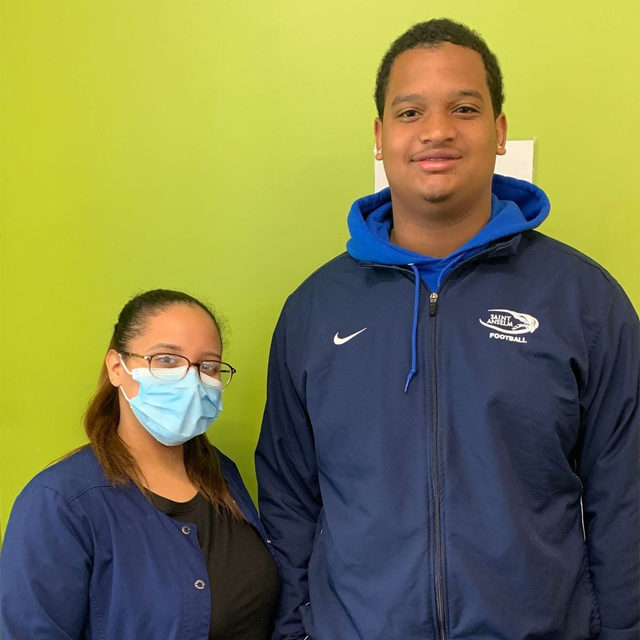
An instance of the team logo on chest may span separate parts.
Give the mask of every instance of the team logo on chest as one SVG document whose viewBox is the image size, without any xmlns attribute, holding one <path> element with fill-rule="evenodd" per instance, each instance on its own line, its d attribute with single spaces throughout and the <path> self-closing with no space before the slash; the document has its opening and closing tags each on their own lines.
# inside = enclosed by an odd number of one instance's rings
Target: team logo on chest
<svg viewBox="0 0 640 640">
<path fill-rule="evenodd" d="M 490 314 L 488 320 L 479 319 L 480 324 L 490 329 L 489 337 L 493 339 L 504 340 L 512 342 L 528 343 L 523 334 L 533 333 L 539 328 L 539 321 L 531 315 L 506 309 L 489 309 L 488 312 Z"/>
</svg>

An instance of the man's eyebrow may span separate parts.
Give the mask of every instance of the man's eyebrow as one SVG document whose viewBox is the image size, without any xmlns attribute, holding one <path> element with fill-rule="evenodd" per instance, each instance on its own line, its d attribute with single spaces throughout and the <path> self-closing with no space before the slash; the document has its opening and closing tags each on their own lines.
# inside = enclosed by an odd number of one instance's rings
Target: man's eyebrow
<svg viewBox="0 0 640 640">
<path fill-rule="evenodd" d="M 424 101 L 424 96 L 421 94 L 417 94 L 413 94 L 399 95 L 394 98 L 391 105 L 393 107 L 403 102 L 419 102 Z"/>
<path fill-rule="evenodd" d="M 451 93 L 451 97 L 455 99 L 465 97 L 472 97 L 484 102 L 484 99 L 481 93 L 475 90 L 471 89 L 461 90 L 455 91 Z"/>
<path fill-rule="evenodd" d="M 401 94 L 395 97 L 391 105 L 392 107 L 405 102 L 424 102 L 426 99 L 423 94 L 414 93 L 412 94 Z M 463 89 L 461 90 L 457 90 L 450 93 L 450 99 L 453 100 L 466 97 L 472 97 L 484 102 L 484 99 L 481 93 L 473 89 Z"/>
</svg>

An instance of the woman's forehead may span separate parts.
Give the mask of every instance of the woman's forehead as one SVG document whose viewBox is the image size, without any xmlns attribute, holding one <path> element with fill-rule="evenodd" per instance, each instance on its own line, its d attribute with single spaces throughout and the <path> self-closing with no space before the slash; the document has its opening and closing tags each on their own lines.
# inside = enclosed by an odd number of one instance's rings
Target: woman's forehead
<svg viewBox="0 0 640 640">
<path fill-rule="evenodd" d="M 200 307 L 193 305 L 180 304 L 172 306 L 148 318 L 141 333 L 134 341 L 140 344 L 144 344 L 149 347 L 157 343 L 169 344 L 185 348 L 197 346 L 220 349 L 221 341 L 218 329 L 210 315 Z"/>
</svg>

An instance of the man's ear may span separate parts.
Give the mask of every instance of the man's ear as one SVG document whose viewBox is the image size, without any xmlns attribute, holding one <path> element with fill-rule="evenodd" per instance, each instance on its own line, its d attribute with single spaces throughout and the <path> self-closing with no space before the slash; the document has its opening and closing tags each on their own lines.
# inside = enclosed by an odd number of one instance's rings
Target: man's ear
<svg viewBox="0 0 640 640">
<path fill-rule="evenodd" d="M 495 125 L 496 127 L 497 155 L 504 155 L 506 152 L 507 128 L 507 122 L 506 115 L 502 112 L 496 119 Z"/>
<path fill-rule="evenodd" d="M 374 122 L 374 132 L 376 147 L 376 160 L 383 160 L 382 149 L 382 122 L 381 118 L 377 117 Z"/>
</svg>

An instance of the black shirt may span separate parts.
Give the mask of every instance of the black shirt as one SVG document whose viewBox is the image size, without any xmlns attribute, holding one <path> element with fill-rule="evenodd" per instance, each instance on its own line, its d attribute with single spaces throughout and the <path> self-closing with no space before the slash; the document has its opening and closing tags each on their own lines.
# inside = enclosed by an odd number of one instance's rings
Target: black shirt
<svg viewBox="0 0 640 640">
<path fill-rule="evenodd" d="M 245 521 L 236 520 L 227 509 L 221 507 L 219 514 L 202 494 L 198 493 L 193 499 L 183 504 L 152 494 L 153 504 L 161 511 L 175 520 L 196 525 L 198 539 L 208 570 L 212 602 L 209 640 L 268 640 L 271 636 L 274 615 L 280 588 L 280 579 L 276 563 L 255 528 Z"/>
</svg>

